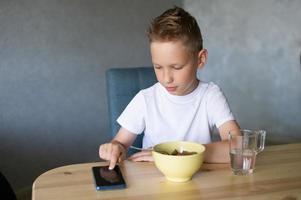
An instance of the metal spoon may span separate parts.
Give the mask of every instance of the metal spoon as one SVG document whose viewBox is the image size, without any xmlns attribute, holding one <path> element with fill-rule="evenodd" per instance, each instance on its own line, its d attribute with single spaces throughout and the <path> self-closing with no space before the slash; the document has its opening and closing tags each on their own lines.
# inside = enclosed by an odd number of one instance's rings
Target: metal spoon
<svg viewBox="0 0 301 200">
<path fill-rule="evenodd" d="M 148 149 L 136 147 L 134 146 L 130 146 L 129 148 L 142 151 L 149 151 L 153 149 L 152 147 L 148 148 Z"/>
</svg>

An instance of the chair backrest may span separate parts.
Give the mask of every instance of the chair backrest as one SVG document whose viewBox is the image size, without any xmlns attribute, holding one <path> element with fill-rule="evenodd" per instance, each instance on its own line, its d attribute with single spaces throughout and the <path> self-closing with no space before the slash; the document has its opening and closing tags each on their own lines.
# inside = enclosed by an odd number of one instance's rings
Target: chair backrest
<svg viewBox="0 0 301 200">
<path fill-rule="evenodd" d="M 17 200 L 16 196 L 11 186 L 7 180 L 1 172 L 0 173 L 0 199 L 11 200 Z"/>
<path fill-rule="evenodd" d="M 109 116 L 109 120 L 111 131 L 112 138 L 115 136 L 120 127 L 116 120 L 131 100 L 140 90 L 148 87 L 152 85 L 157 82 L 153 67 L 137 67 L 135 68 L 114 68 L 107 70 L 106 74 L 107 92 L 108 104 Z M 142 147 L 142 139 L 144 134 L 138 135 L 138 136 L 133 145 L 138 147 Z M 135 153 L 131 148 L 128 153 L 129 154 Z"/>
</svg>

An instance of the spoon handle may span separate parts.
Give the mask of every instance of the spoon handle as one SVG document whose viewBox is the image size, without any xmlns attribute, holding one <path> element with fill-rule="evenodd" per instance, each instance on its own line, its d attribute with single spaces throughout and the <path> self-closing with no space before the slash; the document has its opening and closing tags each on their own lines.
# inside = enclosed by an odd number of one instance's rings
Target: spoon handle
<svg viewBox="0 0 301 200">
<path fill-rule="evenodd" d="M 130 146 L 129 148 L 142 151 L 147 150 L 152 150 L 152 147 L 147 149 L 137 147 L 133 146 Z"/>
</svg>

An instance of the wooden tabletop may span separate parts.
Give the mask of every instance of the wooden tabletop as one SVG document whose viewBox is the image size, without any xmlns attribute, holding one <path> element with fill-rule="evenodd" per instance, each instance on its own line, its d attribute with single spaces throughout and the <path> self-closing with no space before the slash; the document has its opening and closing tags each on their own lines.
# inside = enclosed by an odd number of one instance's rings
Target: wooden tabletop
<svg viewBox="0 0 301 200">
<path fill-rule="evenodd" d="M 70 165 L 61 167 L 48 171 L 37 178 L 33 184 L 32 198 L 35 200 L 70 200 L 84 199 L 82 200 L 105 199 L 123 200 L 130 199 L 179 199 L 181 200 L 190 199 L 273 199 L 290 200 L 301 199 L 301 142 L 296 144 L 278 145 L 266 147 L 264 151 L 258 155 L 254 174 L 246 176 L 237 176 L 232 174 L 229 164 L 204 164 L 199 172 L 193 176 L 191 181 L 184 183 L 174 183 L 166 180 L 164 176 L 158 170 L 153 163 L 143 162 L 134 162 L 126 161 L 120 166 L 124 177 L 127 184 L 127 188 L 122 190 L 102 191 L 96 191 L 92 174 L 91 167 L 94 166 L 106 165 L 108 163 L 102 162 Z"/>
</svg>

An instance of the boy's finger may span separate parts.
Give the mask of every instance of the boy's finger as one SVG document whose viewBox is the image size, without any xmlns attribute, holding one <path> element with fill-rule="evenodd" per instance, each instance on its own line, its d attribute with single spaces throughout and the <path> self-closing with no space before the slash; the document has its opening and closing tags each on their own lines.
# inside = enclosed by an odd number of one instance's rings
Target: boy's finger
<svg viewBox="0 0 301 200">
<path fill-rule="evenodd" d="M 110 160 L 110 144 L 105 144 L 104 146 L 103 157 L 105 160 Z"/>
<path fill-rule="evenodd" d="M 112 155 L 109 165 L 109 170 L 115 169 L 114 168 L 117 162 L 117 158 L 113 156 Z"/>
<path fill-rule="evenodd" d="M 142 155 L 144 156 L 134 157 L 130 157 L 129 160 L 132 161 L 138 162 L 142 161 L 153 162 L 154 160 L 152 156 L 150 155 Z"/>
<path fill-rule="evenodd" d="M 153 159 L 151 151 L 142 151 L 134 154 L 130 157 L 128 159 L 132 161 L 153 161 Z"/>
<path fill-rule="evenodd" d="M 121 155 L 118 159 L 118 163 L 121 163 L 123 160 Z"/>
<path fill-rule="evenodd" d="M 107 144 L 104 144 L 100 146 L 99 151 L 99 156 L 101 159 L 108 160 L 107 157 L 108 157 L 107 154 Z"/>
<path fill-rule="evenodd" d="M 109 168 L 110 170 L 114 168 L 116 164 L 120 157 L 120 153 L 121 153 L 119 150 L 118 146 L 114 146 L 111 148 L 111 152 L 110 163 Z"/>
</svg>

